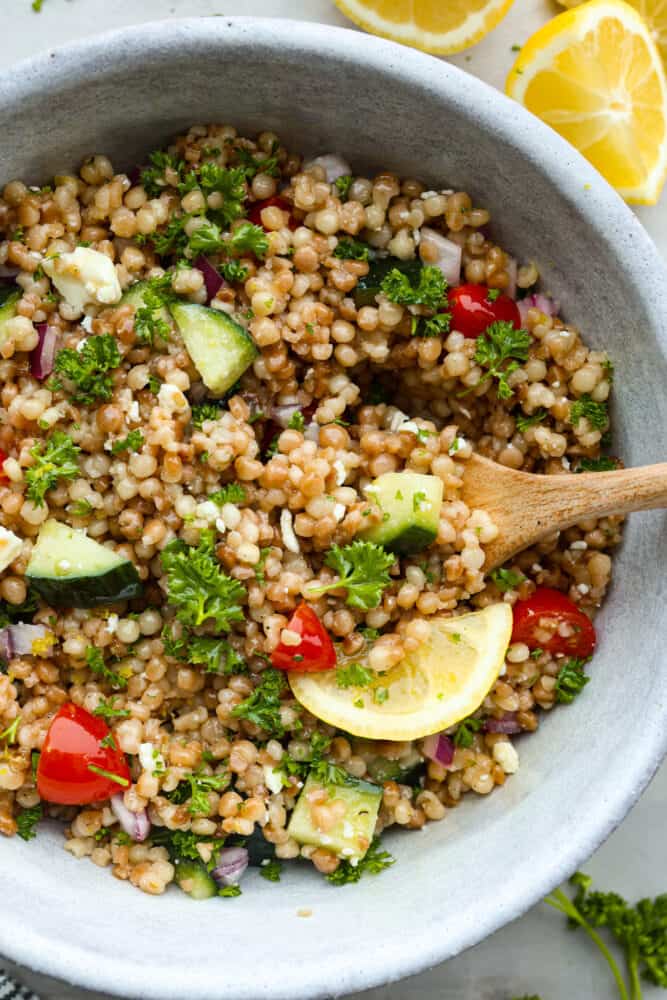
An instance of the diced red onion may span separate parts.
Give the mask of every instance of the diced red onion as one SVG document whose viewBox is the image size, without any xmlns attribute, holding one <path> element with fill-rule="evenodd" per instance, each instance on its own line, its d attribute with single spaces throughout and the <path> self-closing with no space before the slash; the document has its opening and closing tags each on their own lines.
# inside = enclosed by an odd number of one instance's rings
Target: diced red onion
<svg viewBox="0 0 667 1000">
<path fill-rule="evenodd" d="M 547 316 L 551 317 L 557 315 L 559 308 L 558 304 L 552 299 L 541 293 L 536 293 L 525 297 L 517 302 L 517 306 L 520 314 L 522 323 L 525 323 L 528 311 L 533 307 Z"/>
<path fill-rule="evenodd" d="M 503 734 L 515 734 L 521 732 L 522 728 L 517 719 L 517 713 L 513 712 L 505 712 L 501 718 L 490 718 L 485 721 L 483 729 L 487 732 Z"/>
<path fill-rule="evenodd" d="M 247 849 L 242 847 L 230 847 L 221 849 L 218 855 L 215 866 L 211 874 L 218 886 L 223 887 L 238 884 L 249 863 L 249 855 Z"/>
<path fill-rule="evenodd" d="M 440 233 L 428 227 L 422 227 L 421 232 L 421 246 L 425 240 L 434 248 L 437 254 L 435 259 L 430 258 L 424 262 L 439 269 L 450 286 L 459 285 L 461 276 L 462 248 L 456 243 L 446 238 Z"/>
<path fill-rule="evenodd" d="M 125 806 L 123 792 L 119 793 L 111 797 L 110 802 L 111 808 L 123 829 L 135 842 L 142 842 L 148 837 L 151 827 L 147 812 L 145 809 L 138 813 L 133 812 Z"/>
<path fill-rule="evenodd" d="M 508 284 L 504 292 L 512 299 L 516 299 L 517 289 L 517 281 L 518 267 L 516 259 L 509 256 L 507 269 L 508 277 Z"/>
<path fill-rule="evenodd" d="M 304 167 L 305 170 L 313 166 L 320 166 L 324 168 L 326 176 L 326 181 L 330 184 L 342 176 L 347 176 L 351 174 L 351 167 L 342 157 L 334 153 L 321 155 L 309 161 Z"/>
<path fill-rule="evenodd" d="M 218 290 L 226 284 L 224 279 L 217 270 L 204 255 L 200 255 L 195 261 L 194 266 L 203 274 L 207 295 L 207 303 L 216 297 Z"/>
<path fill-rule="evenodd" d="M 443 733 L 439 733 L 428 736 L 424 739 L 422 745 L 422 752 L 424 756 L 433 761 L 447 767 L 452 763 L 454 756 L 454 745 L 449 737 Z"/>
<path fill-rule="evenodd" d="M 57 331 L 55 327 L 50 327 L 48 323 L 44 322 L 36 325 L 36 329 L 39 336 L 39 340 L 37 345 L 30 354 L 30 362 L 31 374 L 40 381 L 49 377 L 53 370 L 57 338 Z"/>
<path fill-rule="evenodd" d="M 17 656 L 33 655 L 33 644 L 37 641 L 44 640 L 48 634 L 48 629 L 43 625 L 38 625 L 18 623 L 4 628 L 0 633 L 0 656 L 7 661 Z"/>
</svg>

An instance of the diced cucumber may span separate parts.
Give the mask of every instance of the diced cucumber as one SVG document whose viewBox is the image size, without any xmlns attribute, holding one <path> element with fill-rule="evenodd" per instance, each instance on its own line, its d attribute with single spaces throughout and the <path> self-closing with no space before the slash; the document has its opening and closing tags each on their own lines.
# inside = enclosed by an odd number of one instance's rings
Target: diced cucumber
<svg viewBox="0 0 667 1000">
<path fill-rule="evenodd" d="M 382 783 L 392 780 L 399 783 L 410 784 L 414 781 L 423 767 L 424 762 L 422 757 L 416 749 L 399 759 L 391 759 L 385 756 L 379 755 L 372 757 L 367 764 L 368 773 L 373 780 Z"/>
<path fill-rule="evenodd" d="M 436 476 L 403 471 L 395 473 L 387 473 L 374 480 L 366 489 L 369 498 L 373 499 L 384 512 L 384 520 L 379 524 L 371 527 L 362 533 L 362 537 L 398 554 L 408 555 L 418 553 L 432 543 L 437 536 L 443 496 L 443 481 Z"/>
<path fill-rule="evenodd" d="M 0 288 L 0 346 L 4 343 L 7 338 L 7 322 L 16 316 L 16 306 L 22 295 L 21 290 L 16 290 L 10 287 L 9 289 Z"/>
<path fill-rule="evenodd" d="M 214 880 L 207 872 L 203 865 L 196 861 L 183 860 L 176 865 L 175 880 L 181 889 L 194 899 L 200 900 L 210 898 L 217 895 L 218 888 Z"/>
<path fill-rule="evenodd" d="M 381 292 L 381 286 L 382 282 L 389 272 L 395 268 L 407 275 L 412 285 L 416 287 L 419 282 L 419 277 L 423 266 L 420 260 L 416 259 L 404 261 L 394 257 L 378 258 L 370 263 L 368 275 L 360 278 L 354 290 L 354 298 L 357 308 L 366 305 L 375 305 L 376 296 Z"/>
<path fill-rule="evenodd" d="M 205 384 L 212 394 L 220 397 L 232 386 L 252 363 L 258 353 L 254 342 L 245 329 L 224 312 L 193 303 L 177 303 L 169 307 L 191 357 Z"/>
<path fill-rule="evenodd" d="M 309 775 L 290 819 L 288 833 L 300 844 L 322 847 L 347 860 L 357 860 L 363 857 L 372 841 L 383 792 L 381 788 L 368 782 L 350 778 L 350 783 L 345 785 L 324 785 Z M 345 812 L 333 827 L 322 831 L 316 823 L 317 813 L 313 811 L 316 804 L 311 800 L 312 793 L 324 789 L 327 794 L 326 802 L 341 801 L 345 807 Z"/>
<path fill-rule="evenodd" d="M 132 563 L 112 550 L 89 538 L 83 530 L 76 529 L 50 518 L 42 527 L 31 555 L 26 574 L 35 590 L 52 606 L 80 607 L 84 608 L 126 600 L 141 595 L 142 587 L 137 571 Z"/>
<path fill-rule="evenodd" d="M 119 305 L 132 305 L 136 311 L 145 306 L 145 294 L 150 285 L 150 281 L 139 281 L 129 287 L 124 293 L 120 301 Z M 157 310 L 156 317 L 165 321 L 171 329 L 173 327 L 173 321 L 170 312 L 166 307 L 162 307 L 161 309 Z"/>
</svg>

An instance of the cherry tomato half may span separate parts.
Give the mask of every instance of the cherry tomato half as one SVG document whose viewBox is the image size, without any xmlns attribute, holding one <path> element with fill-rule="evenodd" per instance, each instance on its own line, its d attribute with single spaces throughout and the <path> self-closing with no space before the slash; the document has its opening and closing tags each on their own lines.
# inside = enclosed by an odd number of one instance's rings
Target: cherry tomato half
<svg viewBox="0 0 667 1000">
<path fill-rule="evenodd" d="M 502 294 L 494 298 L 494 293 L 490 291 L 486 285 L 476 284 L 465 284 L 450 289 L 448 293 L 448 302 L 451 315 L 451 329 L 463 334 L 467 338 L 476 338 L 482 334 L 489 325 L 497 321 L 507 321 L 512 323 L 517 330 L 521 327 L 520 313 L 516 304 L 509 296 Z"/>
<path fill-rule="evenodd" d="M 0 479 L 5 479 L 7 477 L 4 471 L 4 464 L 8 457 L 0 448 Z"/>
<path fill-rule="evenodd" d="M 65 703 L 52 720 L 40 755 L 37 771 L 37 789 L 41 798 L 52 802 L 69 805 L 88 804 L 106 799 L 129 787 L 131 783 L 130 773 L 125 755 L 117 747 L 100 745 L 111 735 L 106 722 L 73 703 Z"/>
<path fill-rule="evenodd" d="M 538 587 L 532 595 L 524 600 L 520 600 L 513 606 L 513 623 L 512 642 L 523 642 L 530 648 L 540 648 L 552 653 L 558 653 L 585 658 L 592 654 L 596 644 L 596 633 L 592 622 L 565 594 L 552 588 Z M 559 626 L 568 626 L 569 635 L 561 635 L 558 628 L 546 639 L 540 633 L 548 632 L 550 624 L 554 622 Z"/>
<path fill-rule="evenodd" d="M 253 204 L 248 212 L 248 220 L 257 226 L 262 226 L 261 213 L 265 208 L 275 206 L 289 213 L 288 225 L 291 230 L 297 229 L 300 223 L 295 220 L 291 213 L 291 205 L 287 200 L 277 195 L 271 197 L 257 202 Z"/>
<path fill-rule="evenodd" d="M 314 611 L 305 603 L 300 603 L 289 621 L 287 628 L 301 636 L 301 642 L 297 645 L 289 646 L 281 642 L 272 653 L 271 661 L 273 666 L 282 670 L 304 672 L 312 672 L 333 669 L 336 664 L 336 653 L 331 638 Z"/>
</svg>

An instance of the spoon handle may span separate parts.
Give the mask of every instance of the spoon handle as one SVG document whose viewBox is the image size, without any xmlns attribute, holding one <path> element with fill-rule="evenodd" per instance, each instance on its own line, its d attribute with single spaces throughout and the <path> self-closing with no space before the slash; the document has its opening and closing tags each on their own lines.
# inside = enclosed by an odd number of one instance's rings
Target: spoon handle
<svg viewBox="0 0 667 1000">
<path fill-rule="evenodd" d="M 580 519 L 616 514 L 622 515 L 637 511 L 667 507 L 667 462 L 653 465 L 601 473 L 584 473 L 571 476 L 545 476 L 542 485 L 542 499 L 545 507 L 544 514 L 552 521 L 554 528 L 564 528 Z"/>
</svg>

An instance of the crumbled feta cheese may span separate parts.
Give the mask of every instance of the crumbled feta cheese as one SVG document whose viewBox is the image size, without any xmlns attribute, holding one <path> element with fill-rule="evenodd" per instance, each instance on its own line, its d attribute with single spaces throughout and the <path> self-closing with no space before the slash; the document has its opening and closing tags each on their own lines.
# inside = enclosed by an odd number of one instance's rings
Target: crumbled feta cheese
<svg viewBox="0 0 667 1000">
<path fill-rule="evenodd" d="M 119 623 L 119 615 L 115 613 L 111 613 L 108 617 L 105 626 L 106 631 L 110 634 L 115 634 Z"/>
<path fill-rule="evenodd" d="M 88 333 L 92 333 L 92 327 L 93 317 L 90 315 L 85 315 L 80 322 L 81 327 Z"/>
<path fill-rule="evenodd" d="M 283 542 L 288 551 L 296 554 L 300 553 L 300 546 L 293 529 L 292 516 L 291 512 L 287 509 L 283 509 L 280 518 L 280 526 Z"/>
<path fill-rule="evenodd" d="M 157 771 L 165 771 L 165 762 L 160 752 L 156 750 L 152 742 L 144 742 L 139 745 L 138 756 L 142 769 L 150 772 Z"/>
<path fill-rule="evenodd" d="M 280 793 L 283 787 L 282 775 L 278 770 L 265 764 L 263 768 L 264 773 L 265 785 L 272 793 L 276 794 Z"/>
<path fill-rule="evenodd" d="M 532 564 L 531 569 L 532 572 L 537 573 L 542 572 L 543 568 L 538 562 Z"/>
<path fill-rule="evenodd" d="M 43 268 L 70 307 L 82 313 L 86 303 L 114 304 L 120 300 L 122 292 L 114 264 L 108 256 L 91 248 L 77 247 L 74 251 L 50 257 L 46 257 L 43 262 Z"/>
<path fill-rule="evenodd" d="M 493 749 L 493 757 L 506 774 L 515 774 L 519 767 L 519 756 L 517 750 L 510 742 L 502 741 L 494 744 Z"/>
<path fill-rule="evenodd" d="M 569 470 L 571 466 L 571 464 L 569 460 L 566 456 L 562 456 L 561 461 L 562 466 L 567 470 Z"/>
<path fill-rule="evenodd" d="M 408 416 L 402 411 L 397 408 L 391 407 L 388 410 L 389 421 L 388 424 L 388 429 L 393 432 L 396 432 L 401 426 L 403 424 L 409 420 Z"/>
<path fill-rule="evenodd" d="M 419 433 L 419 427 L 414 421 L 408 420 L 398 426 L 396 429 L 399 433 L 404 432 L 408 432 L 412 433 L 416 435 Z"/>
<path fill-rule="evenodd" d="M 165 382 L 161 386 L 158 395 L 158 401 L 160 406 L 169 413 L 182 413 L 189 412 L 190 408 L 189 403 L 182 391 L 175 386 Z"/>
<path fill-rule="evenodd" d="M 0 571 L 6 569 L 17 557 L 21 551 L 23 543 L 22 539 L 4 527 L 0 527 Z"/>
<path fill-rule="evenodd" d="M 434 190 L 423 191 L 420 197 L 422 200 L 426 200 L 430 198 L 438 195 L 438 192 Z"/>
<path fill-rule="evenodd" d="M 339 522 L 343 519 L 345 515 L 346 509 L 345 505 L 339 503 L 334 504 L 333 512 L 334 516 L 337 522 Z"/>
<path fill-rule="evenodd" d="M 136 422 L 140 422 L 140 417 L 139 404 L 137 400 L 133 400 L 127 412 L 128 418 L 132 421 Z"/>
<path fill-rule="evenodd" d="M 467 443 L 465 438 L 461 435 L 457 435 L 452 442 L 448 450 L 448 455 L 452 456 L 459 452 Z"/>
<path fill-rule="evenodd" d="M 585 595 L 589 593 L 590 589 L 589 585 L 588 585 L 584 583 L 580 583 L 577 587 L 578 591 L 583 595 Z"/>
<path fill-rule="evenodd" d="M 586 550 L 588 548 L 587 543 L 583 540 L 578 540 L 571 543 L 570 548 L 571 550 L 582 551 Z"/>
<path fill-rule="evenodd" d="M 347 476 L 347 471 L 344 464 L 340 459 L 336 459 L 333 463 L 333 467 L 336 472 L 336 482 L 338 486 L 343 485 Z"/>
</svg>

